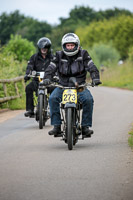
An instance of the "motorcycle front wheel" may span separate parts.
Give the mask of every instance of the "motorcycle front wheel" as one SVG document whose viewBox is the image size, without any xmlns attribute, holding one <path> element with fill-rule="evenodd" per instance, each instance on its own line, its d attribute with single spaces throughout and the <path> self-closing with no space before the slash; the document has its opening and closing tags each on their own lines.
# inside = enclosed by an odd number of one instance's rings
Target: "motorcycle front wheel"
<svg viewBox="0 0 133 200">
<path fill-rule="evenodd" d="M 47 106 L 48 102 L 47 101 L 47 97 L 44 93 L 44 97 L 43 108 L 43 126 L 45 126 L 45 122 L 48 120 L 47 115 Z"/>
<path fill-rule="evenodd" d="M 72 108 L 67 108 L 66 113 L 66 135 L 67 139 L 68 149 L 71 150 L 73 149 L 73 120 L 72 113 L 73 115 Z"/>
<path fill-rule="evenodd" d="M 43 106 L 44 108 L 43 103 L 43 94 L 40 94 L 39 97 L 38 104 L 39 102 L 39 106 L 38 109 L 39 107 L 38 113 L 39 111 L 39 129 L 43 129 Z"/>
</svg>

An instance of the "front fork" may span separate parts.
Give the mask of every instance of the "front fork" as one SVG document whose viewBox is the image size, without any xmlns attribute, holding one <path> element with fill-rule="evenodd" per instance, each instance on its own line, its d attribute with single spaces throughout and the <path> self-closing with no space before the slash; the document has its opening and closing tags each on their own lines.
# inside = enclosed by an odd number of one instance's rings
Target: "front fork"
<svg viewBox="0 0 133 200">
<path fill-rule="evenodd" d="M 71 107 L 72 111 L 72 118 L 73 122 L 72 120 L 73 128 L 73 134 L 75 142 L 75 144 L 78 138 L 78 136 L 77 131 L 78 133 L 77 124 L 77 119 L 78 121 L 77 115 L 78 117 L 76 107 Z M 67 125 L 66 127 L 67 121 L 66 123 L 67 116 L 66 118 L 67 114 L 67 111 L 68 107 L 64 108 L 63 106 L 65 105 L 62 105 L 61 112 L 62 119 L 63 125 L 63 139 L 67 144 Z M 63 113 L 63 108 L 64 110 L 65 113 Z"/>
<path fill-rule="evenodd" d="M 40 120 L 39 119 L 39 95 L 41 95 L 45 96 L 45 89 L 43 88 L 44 89 L 38 88 L 37 95 L 36 93 L 37 98 L 36 102 L 37 100 L 36 105 L 36 121 Z"/>
</svg>

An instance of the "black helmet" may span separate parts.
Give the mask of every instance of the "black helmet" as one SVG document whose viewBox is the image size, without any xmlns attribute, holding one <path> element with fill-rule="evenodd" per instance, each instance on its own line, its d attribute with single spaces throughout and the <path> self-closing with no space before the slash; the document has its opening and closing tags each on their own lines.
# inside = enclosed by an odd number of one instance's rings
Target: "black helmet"
<svg viewBox="0 0 133 200">
<path fill-rule="evenodd" d="M 47 37 L 43 37 L 39 39 L 37 43 L 37 46 L 40 53 L 41 53 L 41 49 L 45 48 L 48 49 L 48 53 L 52 52 L 51 51 L 51 43 L 50 39 L 46 38 Z"/>
</svg>

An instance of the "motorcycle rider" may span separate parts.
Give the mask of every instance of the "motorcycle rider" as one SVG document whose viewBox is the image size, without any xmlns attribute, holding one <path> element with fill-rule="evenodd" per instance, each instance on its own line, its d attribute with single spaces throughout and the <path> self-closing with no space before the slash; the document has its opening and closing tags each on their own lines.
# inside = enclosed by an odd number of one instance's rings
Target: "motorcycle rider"
<svg viewBox="0 0 133 200">
<path fill-rule="evenodd" d="M 36 54 L 32 55 L 28 63 L 25 76 L 24 77 L 25 82 L 29 80 L 30 78 L 28 76 L 33 70 L 37 72 L 44 72 L 49 65 L 51 60 L 53 57 L 52 53 L 51 52 L 51 43 L 50 39 L 46 37 L 43 37 L 39 39 L 37 43 L 38 51 Z M 25 115 L 26 117 L 30 117 L 30 116 L 34 115 L 34 111 L 33 96 L 33 92 L 38 90 L 38 80 L 39 79 L 35 78 L 26 86 L 26 91 L 25 89 L 26 95 L 26 110 Z"/>
<path fill-rule="evenodd" d="M 46 70 L 44 78 L 45 76 L 44 84 L 46 85 L 50 84 L 50 81 L 56 70 L 58 73 L 59 79 L 59 83 L 63 86 L 68 86 L 69 78 L 71 77 L 75 77 L 79 85 L 84 84 L 86 81 L 87 70 L 90 74 L 91 78 L 94 85 L 98 85 L 101 84 L 100 79 L 99 72 L 87 51 L 80 48 L 80 42 L 79 38 L 76 34 L 72 33 L 68 33 L 63 36 L 62 41 L 62 51 L 58 51 L 57 50 L 55 59 L 51 62 L 49 66 Z M 91 134 L 93 134 L 93 130 L 89 130 L 92 125 L 93 101 L 94 103 L 93 98 L 89 90 L 88 89 L 84 89 L 80 90 L 79 88 L 78 92 L 79 100 L 82 104 L 83 109 L 82 118 L 82 135 L 84 135 L 84 137 L 91 137 Z M 51 125 L 54 125 L 54 127 L 50 132 L 49 130 L 49 135 L 56 135 L 54 136 L 60 135 L 61 131 L 61 123 L 60 108 L 59 103 L 61 102 L 63 90 L 60 88 L 56 88 L 52 93 L 49 99 L 50 110 L 51 120 Z"/>
</svg>

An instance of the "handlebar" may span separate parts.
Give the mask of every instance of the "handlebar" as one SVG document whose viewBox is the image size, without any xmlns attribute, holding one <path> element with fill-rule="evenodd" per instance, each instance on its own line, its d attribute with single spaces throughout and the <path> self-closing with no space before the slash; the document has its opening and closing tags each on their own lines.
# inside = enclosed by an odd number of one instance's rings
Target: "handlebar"
<svg viewBox="0 0 133 200">
<path fill-rule="evenodd" d="M 39 82 L 42 82 L 43 81 L 45 72 L 40 72 L 32 71 L 31 74 L 26 75 L 30 78 L 38 78 Z"/>
<path fill-rule="evenodd" d="M 65 86 L 59 85 L 55 83 L 51 83 L 50 85 L 47 85 L 47 87 L 51 87 L 52 86 L 57 87 L 63 89 L 76 89 L 84 87 L 84 88 L 88 86 L 93 86 L 92 83 L 87 83 L 80 85 L 79 84 L 77 88 L 77 86 L 73 87 L 69 86 L 71 87 L 67 86 Z"/>
</svg>

